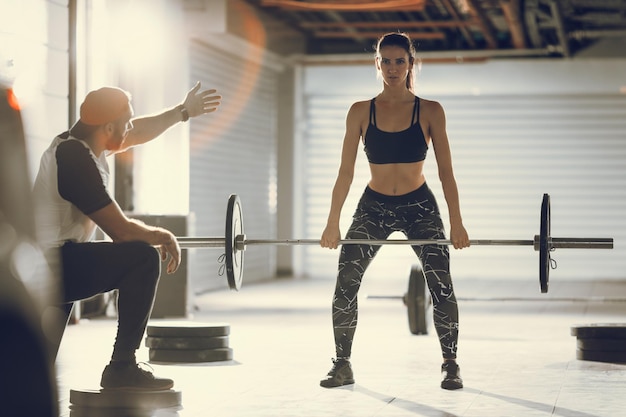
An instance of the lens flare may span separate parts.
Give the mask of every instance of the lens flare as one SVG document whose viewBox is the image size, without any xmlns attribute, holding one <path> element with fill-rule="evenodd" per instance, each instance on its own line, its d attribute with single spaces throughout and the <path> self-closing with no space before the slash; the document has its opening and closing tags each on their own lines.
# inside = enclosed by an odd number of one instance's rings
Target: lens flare
<svg viewBox="0 0 626 417">
<path fill-rule="evenodd" d="M 7 92 L 7 101 L 11 108 L 12 108 L 17 111 L 20 111 L 20 107 L 19 102 L 15 94 L 12 89 L 8 89 Z"/>
</svg>

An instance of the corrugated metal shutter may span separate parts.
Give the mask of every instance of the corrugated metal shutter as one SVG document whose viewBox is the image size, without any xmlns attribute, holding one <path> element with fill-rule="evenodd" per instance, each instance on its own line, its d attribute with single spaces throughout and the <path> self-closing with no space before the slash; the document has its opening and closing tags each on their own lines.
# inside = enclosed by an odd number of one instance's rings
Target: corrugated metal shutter
<svg viewBox="0 0 626 417">
<path fill-rule="evenodd" d="M 447 96 L 439 100 L 445 108 L 456 176 L 460 191 L 463 217 L 471 238 L 530 239 L 539 233 L 540 205 L 543 192 L 551 195 L 552 237 L 615 237 L 615 249 L 611 251 L 559 249 L 551 255 L 558 263 L 558 269 L 552 272 L 552 279 L 580 279 L 623 278 L 626 249 L 621 243 L 626 237 L 626 97 L 617 95 L 553 96 Z M 332 189 L 338 166 L 347 109 L 354 99 L 341 96 L 309 96 L 305 101 L 307 124 L 304 135 L 306 154 L 306 237 L 319 237 L 325 225 Z M 485 278 L 489 279 L 538 277 L 538 255 L 531 247 L 475 247 L 465 251 L 453 251 L 452 270 L 455 278 Z M 370 267 L 369 276 L 388 276 L 396 271 L 408 277 L 409 266 L 417 261 L 409 247 L 388 246 L 383 248 Z M 337 253 L 309 246 L 304 253 L 305 270 L 310 276 L 335 276 Z M 354 182 L 342 213 L 342 233 L 346 232 L 358 199 L 369 178 L 369 172 L 364 154 L 360 152 Z M 447 210 L 437 175 L 435 158 L 431 147 L 426 164 L 426 176 L 439 201 L 445 224 L 449 224 Z"/>
<path fill-rule="evenodd" d="M 275 199 L 271 198 L 276 182 L 276 141 L 277 75 L 275 71 L 246 61 L 234 55 L 199 42 L 192 42 L 190 49 L 191 79 L 201 81 L 204 87 L 216 87 L 223 98 L 218 111 L 208 117 L 191 120 L 190 131 L 190 210 L 193 216 L 190 222 L 191 234 L 199 236 L 224 236 L 227 200 L 230 194 L 238 194 L 242 202 L 245 231 L 248 236 L 276 236 Z M 226 277 L 217 277 L 220 264 L 217 259 L 223 250 L 194 249 L 190 261 L 190 267 L 193 289 L 196 293 L 226 286 Z M 246 282 L 273 277 L 275 270 L 275 247 L 262 246 L 248 249 L 245 253 L 244 275 Z"/>
</svg>

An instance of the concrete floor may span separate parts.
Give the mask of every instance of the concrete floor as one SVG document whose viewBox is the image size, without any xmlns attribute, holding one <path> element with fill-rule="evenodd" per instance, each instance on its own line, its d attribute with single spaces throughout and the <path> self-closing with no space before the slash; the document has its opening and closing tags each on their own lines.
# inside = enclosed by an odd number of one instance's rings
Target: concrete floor
<svg viewBox="0 0 626 417">
<path fill-rule="evenodd" d="M 182 409 L 166 409 L 147 414 L 156 417 L 332 416 L 385 417 L 414 416 L 443 417 L 532 417 L 536 416 L 585 417 L 626 417 L 626 365 L 576 360 L 576 338 L 570 335 L 570 326 L 577 324 L 625 322 L 626 309 L 626 282 L 551 282 L 550 294 L 540 294 L 538 281 L 456 282 L 461 321 L 459 361 L 465 385 L 463 390 L 451 392 L 440 389 L 440 353 L 437 339 L 432 328 L 428 335 L 413 336 L 408 329 L 406 308 L 398 297 L 403 294 L 406 283 L 375 280 L 361 288 L 359 322 L 352 359 L 356 385 L 329 390 L 319 387 L 319 382 L 330 368 L 333 351 L 330 304 L 334 280 L 282 280 L 269 283 L 244 286 L 239 292 L 215 291 L 197 297 L 192 321 L 231 324 L 230 345 L 234 352 L 233 361 L 198 364 L 151 364 L 156 374 L 173 378 L 176 390 L 182 391 Z M 97 389 L 101 372 L 108 361 L 115 332 L 116 321 L 110 317 L 80 321 L 67 328 L 59 353 L 57 368 L 61 416 L 70 416 L 69 389 Z M 138 360 L 148 361 L 148 348 L 142 347 L 138 353 Z"/>
</svg>

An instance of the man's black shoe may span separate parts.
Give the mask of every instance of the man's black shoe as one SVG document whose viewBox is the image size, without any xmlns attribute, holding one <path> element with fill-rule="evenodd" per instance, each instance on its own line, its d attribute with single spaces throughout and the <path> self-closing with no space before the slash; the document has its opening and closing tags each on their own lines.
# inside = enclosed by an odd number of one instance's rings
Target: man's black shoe
<svg viewBox="0 0 626 417">
<path fill-rule="evenodd" d="M 443 379 L 441 383 L 441 388 L 449 390 L 454 390 L 463 388 L 463 382 L 460 376 L 460 368 L 456 362 L 443 362 L 441 369 Z"/>
<path fill-rule="evenodd" d="M 337 387 L 345 385 L 354 384 L 354 380 L 353 373 L 349 360 L 343 359 L 333 359 L 333 366 L 331 370 L 327 374 L 326 378 L 320 381 L 320 386 L 326 388 L 330 388 Z"/>
<path fill-rule="evenodd" d="M 154 390 L 158 391 L 171 389 L 174 384 L 173 380 L 166 378 L 159 378 L 154 376 L 150 371 L 142 369 L 136 364 L 130 363 L 119 366 L 121 364 L 111 364 L 107 365 L 102 375 L 101 382 L 101 387 L 105 389 L 138 390 Z"/>
</svg>

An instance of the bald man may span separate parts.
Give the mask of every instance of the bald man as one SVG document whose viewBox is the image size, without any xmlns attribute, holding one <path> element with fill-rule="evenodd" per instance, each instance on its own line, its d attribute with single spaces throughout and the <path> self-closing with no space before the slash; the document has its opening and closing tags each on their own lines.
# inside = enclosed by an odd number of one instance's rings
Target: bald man
<svg viewBox="0 0 626 417">
<path fill-rule="evenodd" d="M 68 303 L 113 290 L 118 289 L 118 325 L 111 358 L 102 375 L 101 386 L 106 389 L 164 390 L 172 388 L 174 383 L 171 379 L 157 377 L 137 364 L 135 354 L 140 345 L 152 308 L 161 271 L 161 261 L 168 258 L 167 273 L 174 273 L 180 264 L 181 250 L 175 236 L 166 229 L 148 226 L 125 215 L 108 191 L 109 168 L 106 157 L 154 139 L 175 124 L 217 110 L 221 98 L 213 89 L 200 91 L 200 82 L 186 94 L 184 102 L 157 115 L 134 118 L 130 94 L 116 87 L 105 87 L 89 92 L 80 108 L 80 120 L 69 130 L 56 137 L 42 156 L 33 191 L 38 214 L 38 237 L 43 248 L 49 251 L 57 251 L 61 262 L 62 294 L 64 302 Z M 96 226 L 111 238 L 112 242 L 93 242 Z"/>
</svg>

